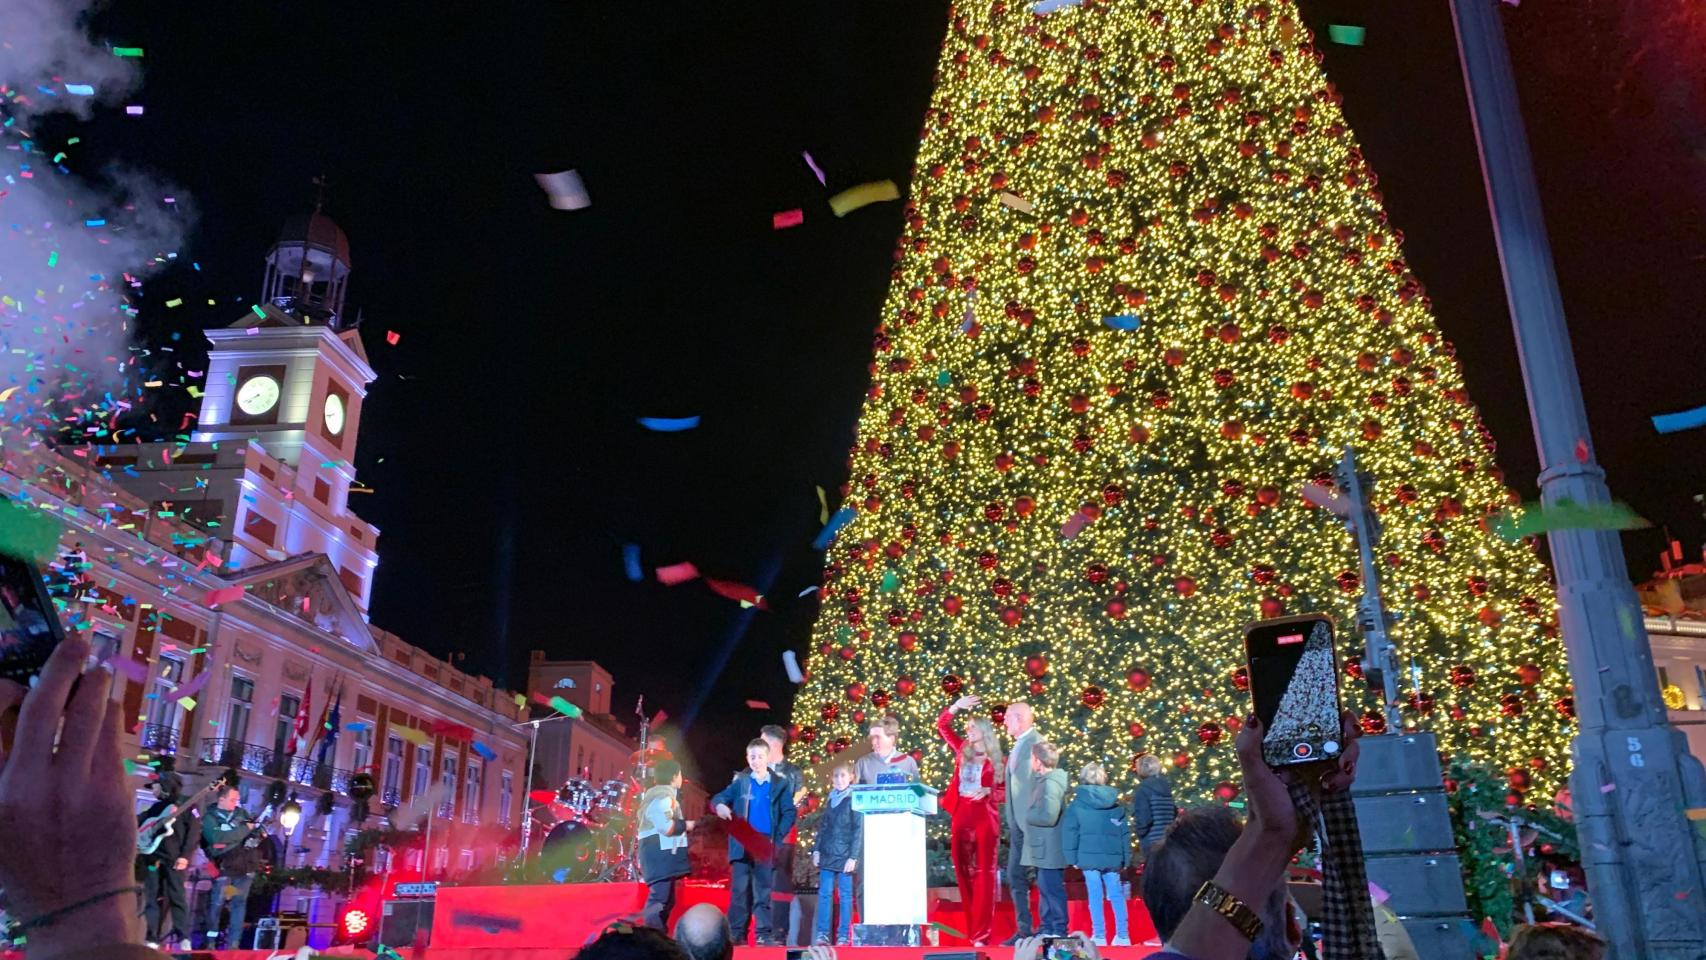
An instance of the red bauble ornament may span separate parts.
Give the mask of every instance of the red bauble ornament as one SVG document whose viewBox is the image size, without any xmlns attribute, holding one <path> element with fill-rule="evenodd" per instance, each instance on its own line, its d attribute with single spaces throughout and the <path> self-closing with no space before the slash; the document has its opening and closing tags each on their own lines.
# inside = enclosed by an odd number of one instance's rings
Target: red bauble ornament
<svg viewBox="0 0 1706 960">
<path fill-rule="evenodd" d="M 1236 689 L 1243 691 L 1247 691 L 1250 685 L 1250 681 L 1248 667 L 1241 665 L 1232 671 L 1231 678 L 1232 682 Z"/>
<path fill-rule="evenodd" d="M 1517 675 L 1521 684 L 1525 686 L 1533 686 L 1539 682 L 1542 672 L 1540 667 L 1531 663 L 1525 663 L 1517 668 Z"/>
<path fill-rule="evenodd" d="M 1352 679 L 1358 681 L 1363 680 L 1364 674 L 1360 655 L 1351 655 L 1345 659 L 1344 664 L 1345 673 Z"/>
<path fill-rule="evenodd" d="M 1142 738 L 1146 733 L 1146 728 L 1139 722 L 1133 721 L 1128 724 L 1128 734 L 1133 739 Z"/>
<path fill-rule="evenodd" d="M 943 599 L 943 607 L 945 612 L 951 616 L 956 616 L 960 614 L 963 608 L 963 602 L 962 598 L 956 595 L 949 595 Z"/>
<path fill-rule="evenodd" d="M 1510 786 L 1513 791 L 1519 793 L 1526 792 L 1532 785 L 1532 779 L 1528 771 L 1518 767 L 1514 767 L 1507 771 L 1507 775 Z"/>
<path fill-rule="evenodd" d="M 1430 714 L 1435 705 L 1435 696 L 1430 693 L 1412 693 L 1409 698 L 1409 706 L 1419 714 Z"/>
<path fill-rule="evenodd" d="M 1150 685 L 1152 678 L 1148 671 L 1141 669 L 1134 669 L 1129 671 L 1126 680 L 1129 689 L 1135 692 L 1140 692 L 1144 690 Z"/>
<path fill-rule="evenodd" d="M 851 718 L 856 725 L 863 725 L 866 720 L 866 712 L 862 709 L 857 709 L 852 712 Z"/>
<path fill-rule="evenodd" d="M 943 692 L 951 696 L 957 696 L 963 688 L 963 682 L 959 676 L 954 674 L 945 674 L 940 681 L 940 685 Z"/>
<path fill-rule="evenodd" d="M 812 743 L 816 741 L 818 737 L 818 730 L 814 727 L 808 727 L 801 730 L 797 738 L 806 743 Z"/>
<path fill-rule="evenodd" d="M 1108 616 L 1114 619 L 1123 619 L 1126 614 L 1126 605 L 1122 600 L 1115 599 L 1108 602 L 1104 608 Z"/>
<path fill-rule="evenodd" d="M 918 638 L 917 634 L 909 631 L 899 634 L 896 641 L 897 645 L 902 651 L 909 652 L 913 651 L 916 647 L 918 642 Z"/>
<path fill-rule="evenodd" d="M 1562 715 L 1568 718 L 1574 718 L 1576 714 L 1575 706 L 1573 696 L 1562 696 L 1553 701 L 1554 708 Z"/>
<path fill-rule="evenodd" d="M 1173 759 L 1173 763 L 1176 768 L 1182 770 L 1186 768 L 1190 765 L 1191 759 L 1190 755 L 1183 752 L 1178 752 Z"/>
<path fill-rule="evenodd" d="M 1175 579 L 1174 584 L 1175 591 L 1182 597 L 1190 597 L 1196 592 L 1197 586 L 1195 580 L 1189 577 L 1180 577 Z"/>
<path fill-rule="evenodd" d="M 1028 517 L 1034 510 L 1035 506 L 1035 502 L 1033 498 L 1029 496 L 1020 496 L 1014 500 L 1013 507 L 1016 514 L 1021 517 Z"/>
<path fill-rule="evenodd" d="M 1359 719 L 1359 726 L 1366 735 L 1378 735 L 1386 732 L 1388 724 L 1383 711 L 1371 709 L 1364 712 Z"/>
<path fill-rule="evenodd" d="M 1457 664 L 1450 669 L 1450 681 L 1452 685 L 1461 688 L 1467 688 L 1474 685 L 1476 681 L 1476 675 L 1473 667 L 1465 664 Z"/>
<path fill-rule="evenodd" d="M 896 690 L 897 694 L 903 697 L 909 696 L 916 690 L 916 683 L 911 677 L 903 676 L 896 680 Z"/>
<path fill-rule="evenodd" d="M 1215 786 L 1213 791 L 1216 798 L 1222 802 L 1229 802 L 1236 798 L 1240 791 L 1239 787 L 1235 784 L 1229 781 L 1222 781 Z"/>
<path fill-rule="evenodd" d="M 1002 610 L 1000 616 L 1003 623 L 1009 627 L 1015 627 L 1019 625 L 1022 619 L 1022 611 L 1015 607 L 1009 607 Z"/>
<path fill-rule="evenodd" d="M 1086 578 L 1093 584 L 1100 584 L 1106 581 L 1109 575 L 1109 569 L 1105 564 L 1099 563 L 1094 563 L 1087 567 L 1085 573 Z"/>
<path fill-rule="evenodd" d="M 840 709 L 838 704 L 830 702 L 826 702 L 820 706 L 820 716 L 826 722 L 833 721 L 839 717 Z"/>
<path fill-rule="evenodd" d="M 1027 689 L 1032 696 L 1042 696 L 1045 691 L 1046 686 L 1041 679 L 1030 681 Z"/>
<path fill-rule="evenodd" d="M 1034 678 L 1040 678 L 1046 675 L 1049 665 L 1047 659 L 1039 655 L 1034 655 L 1026 659 L 1025 668 L 1027 674 Z"/>
<path fill-rule="evenodd" d="M 1213 745 L 1218 743 L 1223 735 L 1223 729 L 1219 724 L 1213 721 L 1206 721 L 1197 728 L 1197 736 L 1200 742 L 1206 745 Z"/>
<path fill-rule="evenodd" d="M 1275 618 L 1284 615 L 1284 605 L 1282 601 L 1276 598 L 1268 597 L 1261 600 L 1259 606 L 1261 616 L 1265 619 Z"/>
<path fill-rule="evenodd" d="M 860 682 L 856 682 L 851 684 L 847 687 L 845 692 L 848 699 L 854 702 L 862 701 L 866 693 L 866 687 L 864 683 Z"/>
<path fill-rule="evenodd" d="M 1521 715 L 1524 710 L 1523 698 L 1517 694 L 1506 694 L 1500 697 L 1500 709 L 1503 716 L 1513 717 Z"/>
<path fill-rule="evenodd" d="M 891 700 L 891 696 L 887 690 L 879 688 L 871 692 L 871 704 L 879 709 L 887 707 Z"/>
<path fill-rule="evenodd" d="M 1087 707 L 1093 709 L 1100 707 L 1105 701 L 1105 693 L 1100 687 L 1092 685 L 1085 688 L 1081 694 L 1081 702 Z"/>
<path fill-rule="evenodd" d="M 840 658 L 846 661 L 850 661 L 855 657 L 856 652 L 852 646 L 843 646 L 839 651 Z"/>
</svg>

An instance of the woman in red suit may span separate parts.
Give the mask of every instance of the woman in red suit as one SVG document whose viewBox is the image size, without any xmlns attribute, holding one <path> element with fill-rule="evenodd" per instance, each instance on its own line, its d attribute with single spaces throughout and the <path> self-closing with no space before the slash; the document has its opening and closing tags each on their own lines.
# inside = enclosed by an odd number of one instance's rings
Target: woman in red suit
<svg viewBox="0 0 1706 960">
<path fill-rule="evenodd" d="M 938 732 L 956 754 L 953 781 L 941 794 L 941 804 L 951 815 L 951 854 L 961 898 L 966 910 L 968 939 L 976 946 L 985 946 L 991 937 L 998 841 L 1000 836 L 999 809 L 1004 800 L 1005 778 L 1002 749 L 989 718 L 975 715 L 966 720 L 964 737 L 955 733 L 953 715 L 978 707 L 981 698 L 965 695 L 943 711 L 938 718 Z"/>
</svg>

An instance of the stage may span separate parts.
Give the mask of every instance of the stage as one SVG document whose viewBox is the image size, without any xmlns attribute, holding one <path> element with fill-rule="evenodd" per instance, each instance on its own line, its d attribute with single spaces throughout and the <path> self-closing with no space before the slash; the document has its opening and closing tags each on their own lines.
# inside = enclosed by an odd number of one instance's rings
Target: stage
<svg viewBox="0 0 1706 960">
<path fill-rule="evenodd" d="M 443 949 L 430 947 L 422 949 L 401 948 L 397 952 L 407 960 L 564 960 L 575 952 L 557 948 L 502 949 Z M 933 955 L 972 949 L 964 947 L 909 948 L 840 946 L 836 948 L 839 955 L 850 960 L 922 960 Z M 293 957 L 293 952 L 283 952 L 243 950 L 174 954 L 181 960 L 271 960 Z M 773 947 L 740 947 L 735 951 L 735 960 L 785 960 L 789 948 Z M 1110 960 L 1139 960 L 1159 951 L 1160 947 L 1100 947 L 1101 956 Z M 372 960 L 373 952 L 337 946 L 317 956 L 343 956 Z M 978 952 L 992 960 L 1011 960 L 1011 947 L 979 947 Z"/>
</svg>

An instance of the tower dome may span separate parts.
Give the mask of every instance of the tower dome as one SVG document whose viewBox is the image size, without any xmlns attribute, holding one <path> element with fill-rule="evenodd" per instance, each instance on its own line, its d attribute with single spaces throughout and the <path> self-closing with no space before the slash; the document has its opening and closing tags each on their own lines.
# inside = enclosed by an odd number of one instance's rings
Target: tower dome
<svg viewBox="0 0 1706 960">
<path fill-rule="evenodd" d="M 317 209 L 311 214 L 293 216 L 287 220 L 277 240 L 267 254 L 263 297 L 266 302 L 307 321 L 340 328 L 350 264 L 349 244 L 346 235 L 334 221 Z"/>
</svg>

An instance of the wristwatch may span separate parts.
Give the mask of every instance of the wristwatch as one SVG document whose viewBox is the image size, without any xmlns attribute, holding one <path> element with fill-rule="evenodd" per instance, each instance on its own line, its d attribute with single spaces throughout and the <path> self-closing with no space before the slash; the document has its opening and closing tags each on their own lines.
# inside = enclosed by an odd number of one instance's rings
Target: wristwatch
<svg viewBox="0 0 1706 960">
<path fill-rule="evenodd" d="M 1245 937 L 1253 942 L 1263 931 L 1263 922 L 1246 904 L 1211 881 L 1203 882 L 1194 898 L 1195 902 L 1205 905 L 1240 931 Z"/>
</svg>

